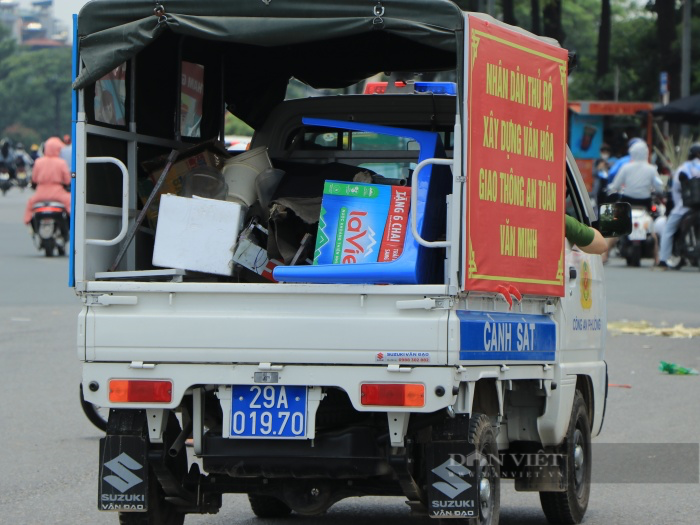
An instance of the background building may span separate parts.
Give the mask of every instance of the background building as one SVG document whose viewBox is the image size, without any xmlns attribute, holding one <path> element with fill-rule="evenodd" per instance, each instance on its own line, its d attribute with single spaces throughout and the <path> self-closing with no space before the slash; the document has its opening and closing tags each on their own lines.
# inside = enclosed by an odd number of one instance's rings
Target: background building
<svg viewBox="0 0 700 525">
<path fill-rule="evenodd" d="M 54 11 L 53 0 L 38 0 L 27 4 L 21 3 L 16 0 L 0 0 L 0 21 L 8 28 L 18 44 L 31 47 L 52 47 L 68 45 L 69 37 L 69 32 L 65 24 L 54 17 Z"/>
</svg>

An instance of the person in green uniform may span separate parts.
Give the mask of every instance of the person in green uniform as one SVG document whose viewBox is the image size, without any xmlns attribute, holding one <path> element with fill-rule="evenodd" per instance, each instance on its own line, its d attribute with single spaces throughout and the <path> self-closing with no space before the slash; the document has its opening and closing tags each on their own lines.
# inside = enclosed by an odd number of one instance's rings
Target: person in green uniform
<svg viewBox="0 0 700 525">
<path fill-rule="evenodd" d="M 593 254 L 604 254 L 608 249 L 608 245 L 606 240 L 599 231 L 582 223 L 572 216 L 565 215 L 565 237 L 571 244 L 575 244 L 582 252 Z"/>
</svg>

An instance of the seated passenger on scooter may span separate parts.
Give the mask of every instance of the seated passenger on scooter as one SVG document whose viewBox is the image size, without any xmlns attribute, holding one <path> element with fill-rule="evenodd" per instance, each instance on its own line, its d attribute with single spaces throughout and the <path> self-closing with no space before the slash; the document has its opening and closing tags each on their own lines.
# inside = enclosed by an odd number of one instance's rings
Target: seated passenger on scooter
<svg viewBox="0 0 700 525">
<path fill-rule="evenodd" d="M 64 144 L 58 137 L 51 137 L 46 141 L 44 149 L 44 156 L 40 157 L 35 161 L 32 176 L 32 184 L 36 186 L 36 192 L 28 201 L 24 215 L 24 223 L 29 224 L 32 218 L 32 209 L 36 203 L 44 201 L 56 201 L 62 203 L 68 213 L 70 213 L 71 205 L 71 193 L 65 189 L 71 182 L 70 171 L 64 159 L 60 157 L 60 151 Z"/>
</svg>

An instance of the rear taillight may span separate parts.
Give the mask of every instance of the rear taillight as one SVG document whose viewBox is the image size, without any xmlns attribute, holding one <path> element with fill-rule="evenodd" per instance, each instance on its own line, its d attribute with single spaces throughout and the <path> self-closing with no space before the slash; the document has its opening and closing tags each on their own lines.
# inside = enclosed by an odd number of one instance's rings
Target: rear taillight
<svg viewBox="0 0 700 525">
<path fill-rule="evenodd" d="M 65 211 L 65 209 L 56 207 L 47 206 L 47 207 L 36 208 L 34 209 L 34 213 L 61 213 Z"/>
<path fill-rule="evenodd" d="M 425 386 L 421 384 L 395 384 L 373 383 L 365 383 L 361 385 L 361 404 L 367 406 L 392 406 L 421 407 L 425 405 Z"/>
<path fill-rule="evenodd" d="M 168 380 L 139 380 L 113 379 L 109 381 L 109 401 L 117 403 L 139 402 L 162 403 L 169 403 L 172 399 L 172 381 Z"/>
</svg>

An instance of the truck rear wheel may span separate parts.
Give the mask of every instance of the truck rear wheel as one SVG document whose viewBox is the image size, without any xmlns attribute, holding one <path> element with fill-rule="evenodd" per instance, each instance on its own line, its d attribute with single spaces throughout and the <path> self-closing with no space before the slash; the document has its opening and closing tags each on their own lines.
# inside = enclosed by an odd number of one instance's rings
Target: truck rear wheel
<svg viewBox="0 0 700 525">
<path fill-rule="evenodd" d="M 567 478 L 567 490 L 563 492 L 540 492 L 540 499 L 542 508 L 549 522 L 553 524 L 577 524 L 581 522 L 587 509 L 590 494 L 591 472 L 591 434 L 587 408 L 581 392 L 577 390 L 575 394 L 571 418 L 567 432 L 566 438 L 561 451 L 566 456 Z"/>
<path fill-rule="evenodd" d="M 288 516 L 293 511 L 284 502 L 272 496 L 253 494 L 248 494 L 248 497 L 252 511 L 259 518 L 282 518 Z"/>
<path fill-rule="evenodd" d="M 148 483 L 148 510 L 144 512 L 119 512 L 119 525 L 183 525 L 185 514 L 178 511 L 176 506 L 166 501 L 164 492 L 159 482 L 153 467 L 149 466 Z M 181 481 L 187 473 L 187 457 L 185 447 L 182 447 L 174 458 L 166 453 L 165 465 Z M 180 425 L 174 413 L 170 412 L 166 429 L 163 434 L 163 441 L 165 447 L 173 443 L 180 433 Z"/>
<path fill-rule="evenodd" d="M 489 417 L 482 414 L 475 414 L 470 419 L 469 426 L 468 441 L 474 444 L 480 459 L 479 465 L 472 465 L 477 471 L 476 476 L 479 493 L 479 515 L 477 523 L 481 525 L 498 525 L 500 513 L 500 465 L 498 461 L 498 451 L 495 434 Z"/>
</svg>

